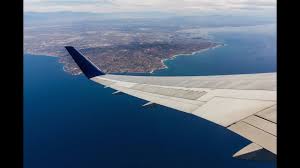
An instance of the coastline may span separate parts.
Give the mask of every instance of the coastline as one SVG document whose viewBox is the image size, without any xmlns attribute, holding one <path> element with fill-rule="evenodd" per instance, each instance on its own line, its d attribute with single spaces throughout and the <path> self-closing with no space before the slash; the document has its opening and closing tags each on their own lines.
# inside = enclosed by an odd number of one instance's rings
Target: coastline
<svg viewBox="0 0 300 168">
<path fill-rule="evenodd" d="M 146 73 L 152 74 L 159 70 L 167 69 L 169 68 L 165 63 L 165 61 L 173 60 L 180 56 L 192 56 L 196 54 L 197 54 L 210 50 L 223 46 L 225 46 L 225 44 L 217 44 L 217 45 L 203 49 L 193 52 L 189 54 L 178 54 L 174 55 L 169 58 L 162 59 L 161 62 L 162 67 L 160 68 L 150 70 L 152 71 L 144 72 L 120 72 L 123 73 L 142 73 Z M 24 57 L 25 55 L 38 56 L 42 56 L 46 57 L 59 58 L 60 56 L 38 54 L 26 53 L 24 53 Z M 72 75 L 78 75 L 82 72 L 73 74 L 73 73 L 67 70 L 66 71 L 65 65 L 67 65 L 63 62 L 57 61 L 62 64 L 63 64 L 63 71 L 68 73 Z"/>
<path fill-rule="evenodd" d="M 196 54 L 197 54 L 210 50 L 223 46 L 225 46 L 225 44 L 217 44 L 216 46 L 210 47 L 203 49 L 193 52 L 190 54 L 181 54 L 173 55 L 173 56 L 169 58 L 163 59 L 161 61 L 163 67 L 158 69 L 154 69 L 149 72 L 151 74 L 152 74 L 156 71 L 159 70 L 168 69 L 168 67 L 165 63 L 165 61 L 173 60 L 177 58 L 175 57 L 184 56 L 192 56 Z"/>
<path fill-rule="evenodd" d="M 48 57 L 59 58 L 59 56 L 50 55 L 44 54 L 37 54 L 27 53 L 22 54 L 25 56 L 25 55 L 38 56 Z"/>
</svg>

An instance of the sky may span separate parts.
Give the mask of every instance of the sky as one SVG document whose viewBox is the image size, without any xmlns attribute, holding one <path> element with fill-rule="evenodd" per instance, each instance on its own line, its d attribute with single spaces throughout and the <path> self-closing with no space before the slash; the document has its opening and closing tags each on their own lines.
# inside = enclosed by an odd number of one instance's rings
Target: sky
<svg viewBox="0 0 300 168">
<path fill-rule="evenodd" d="M 24 0 L 24 12 L 57 12 L 61 11 L 80 12 L 110 13 L 119 12 L 145 12 L 150 11 L 173 12 L 209 12 L 232 11 L 240 12 L 247 11 L 276 11 L 276 0 Z"/>
</svg>

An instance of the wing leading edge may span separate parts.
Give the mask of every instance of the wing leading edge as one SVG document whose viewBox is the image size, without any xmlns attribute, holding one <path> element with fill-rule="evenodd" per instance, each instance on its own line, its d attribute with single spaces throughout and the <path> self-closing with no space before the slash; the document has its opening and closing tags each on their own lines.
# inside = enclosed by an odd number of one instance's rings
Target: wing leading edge
<svg viewBox="0 0 300 168">
<path fill-rule="evenodd" d="M 139 76 L 115 75 L 105 74 L 87 58 L 72 47 L 66 47 L 66 48 L 79 67 L 88 78 L 93 81 L 121 92 L 149 101 L 149 104 L 157 104 L 165 106 L 203 118 L 222 126 L 238 134 L 253 142 L 233 155 L 237 158 L 261 160 L 276 158 L 277 150 L 276 146 L 277 142 L 277 108 L 276 73 L 247 74 L 239 75 L 201 76 L 165 77 Z"/>
</svg>

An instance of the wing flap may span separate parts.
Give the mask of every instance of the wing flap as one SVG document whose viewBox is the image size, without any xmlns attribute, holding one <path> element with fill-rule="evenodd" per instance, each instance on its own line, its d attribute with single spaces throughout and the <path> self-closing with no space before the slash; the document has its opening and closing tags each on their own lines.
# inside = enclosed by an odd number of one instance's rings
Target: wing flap
<svg viewBox="0 0 300 168">
<path fill-rule="evenodd" d="M 244 137 L 257 144 L 258 144 L 267 150 L 275 154 L 277 154 L 276 140 L 277 140 L 276 136 L 273 135 L 262 130 L 247 123 L 243 121 L 240 121 L 228 127 L 228 129 Z"/>
<path fill-rule="evenodd" d="M 236 158 L 250 160 L 273 160 L 277 157 L 274 154 L 266 150 L 260 146 L 254 143 L 251 143 L 234 154 L 233 157 Z"/>
<path fill-rule="evenodd" d="M 229 98 L 219 97 L 215 97 L 209 101 L 204 105 L 200 107 L 192 113 L 202 118 L 204 118 L 208 120 L 223 126 L 226 127 L 247 117 L 258 112 L 271 106 L 275 104 L 275 102 L 271 101 L 263 101 L 255 100 L 241 99 Z"/>
<path fill-rule="evenodd" d="M 256 114 L 254 115 L 261 117 L 274 123 L 277 123 L 277 106 L 275 105 L 269 108 L 259 112 Z"/>
<path fill-rule="evenodd" d="M 198 99 L 198 100 L 203 101 L 208 101 L 215 97 L 225 97 L 239 99 L 250 99 L 254 100 L 271 101 L 276 101 L 277 97 L 277 96 L 275 91 L 263 90 L 244 90 L 226 89 L 213 89 L 215 90 L 211 90 L 208 94 L 206 94 Z"/>
<path fill-rule="evenodd" d="M 275 136 L 277 136 L 276 128 L 276 124 L 267 120 L 264 119 L 256 116 L 257 115 L 253 115 L 248 117 L 245 119 L 241 121 L 245 121 L 244 122 L 255 127 L 262 130 Z"/>
</svg>

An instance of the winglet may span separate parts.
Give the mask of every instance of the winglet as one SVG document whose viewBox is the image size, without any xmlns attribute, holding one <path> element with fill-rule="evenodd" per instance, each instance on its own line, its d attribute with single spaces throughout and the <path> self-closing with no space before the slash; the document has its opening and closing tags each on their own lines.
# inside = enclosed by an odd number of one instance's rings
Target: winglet
<svg viewBox="0 0 300 168">
<path fill-rule="evenodd" d="M 65 46 L 65 47 L 68 52 L 72 57 L 76 63 L 85 75 L 86 77 L 91 78 L 96 76 L 105 75 L 105 73 L 103 72 L 94 64 L 86 57 L 83 55 L 73 47 L 71 46 Z"/>
</svg>

